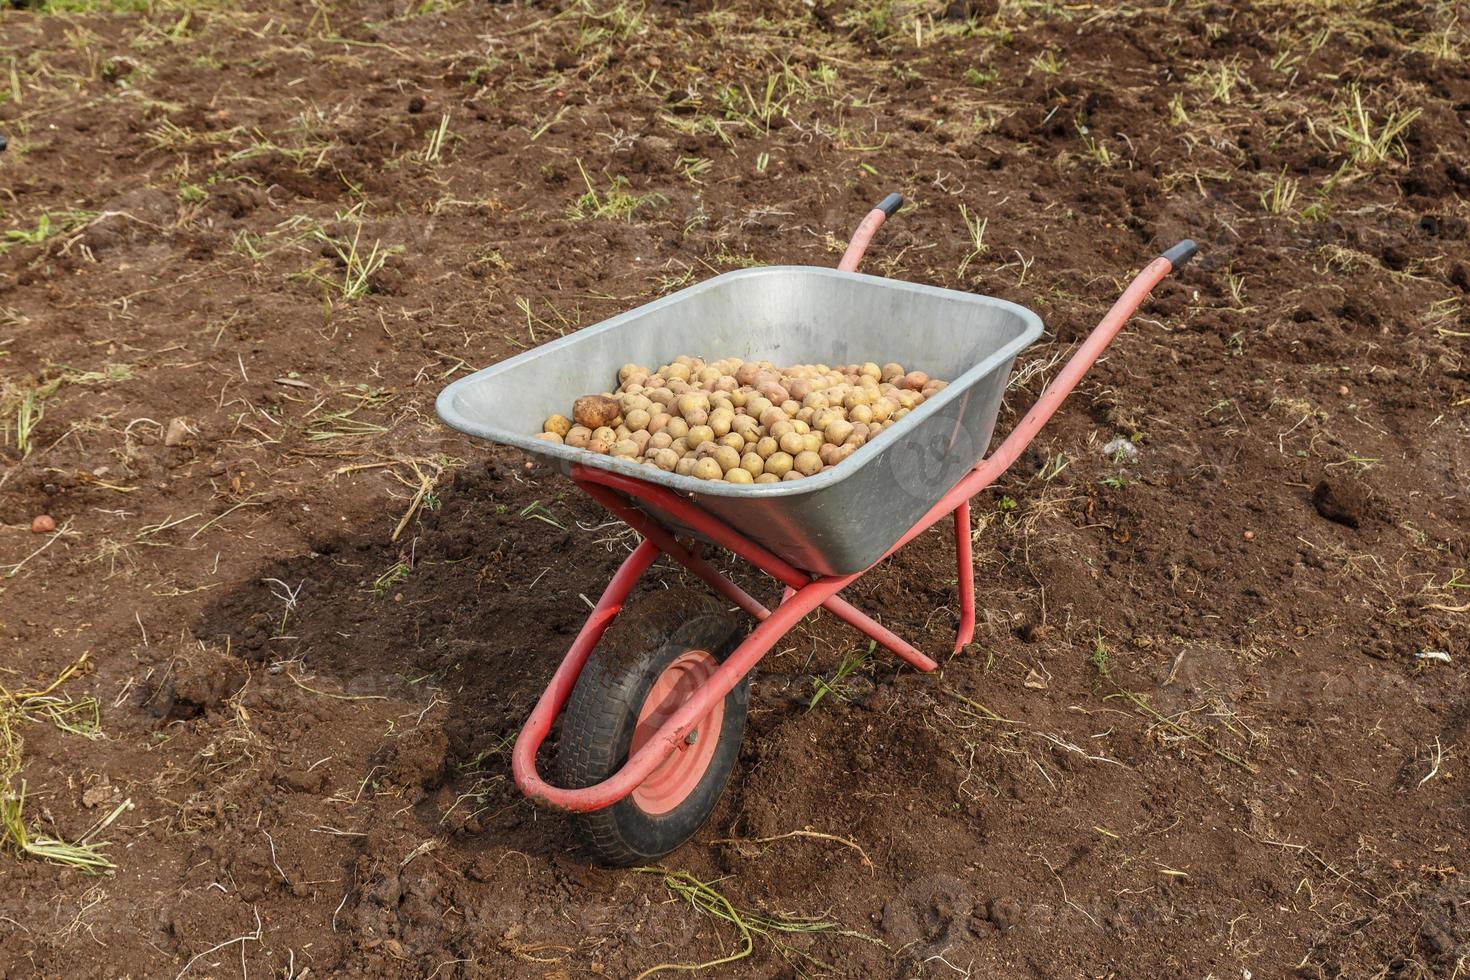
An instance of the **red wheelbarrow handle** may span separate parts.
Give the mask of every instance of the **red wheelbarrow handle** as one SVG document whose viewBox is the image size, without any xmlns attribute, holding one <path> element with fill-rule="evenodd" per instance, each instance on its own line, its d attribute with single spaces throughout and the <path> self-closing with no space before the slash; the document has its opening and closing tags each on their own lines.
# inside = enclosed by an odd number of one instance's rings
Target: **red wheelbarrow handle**
<svg viewBox="0 0 1470 980">
<path fill-rule="evenodd" d="M 821 605 L 875 637 L 921 670 L 935 670 L 938 665 L 838 598 L 838 593 L 868 570 L 843 576 L 821 576 L 795 586 L 799 571 L 668 489 L 597 469 L 576 467 L 572 477 L 598 500 L 646 536 L 613 577 L 521 731 L 511 757 L 516 785 L 535 803 L 571 812 L 590 812 L 610 806 L 629 795 L 665 761 L 716 702 L 724 698 L 787 631 Z M 639 578 L 661 551 L 680 562 L 761 622 L 713 674 L 614 775 L 592 786 L 572 788 L 555 787 L 542 779 L 536 769 L 536 754 L 570 695 L 589 656 Z M 1163 253 L 1140 272 L 998 449 L 974 468 L 880 558 L 879 562 L 950 513 L 964 517 L 961 539 L 968 546 L 968 499 L 995 481 L 1026 448 L 1156 284 L 1195 254 L 1196 244 L 1186 239 Z M 680 520 L 794 588 L 774 611 L 768 610 L 626 501 L 635 497 L 653 510 L 676 513 Z M 854 267 L 879 224 L 902 200 L 892 194 L 861 225 L 842 263 Z M 973 598 L 969 602 L 973 628 Z"/>
</svg>

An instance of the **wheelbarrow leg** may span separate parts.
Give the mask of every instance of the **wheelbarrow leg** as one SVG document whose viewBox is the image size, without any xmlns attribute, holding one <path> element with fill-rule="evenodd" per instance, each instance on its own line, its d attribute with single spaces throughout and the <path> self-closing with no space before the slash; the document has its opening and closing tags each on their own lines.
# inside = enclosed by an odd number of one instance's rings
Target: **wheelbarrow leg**
<svg viewBox="0 0 1470 980">
<path fill-rule="evenodd" d="M 974 576 L 969 501 L 965 500 L 954 511 L 956 536 L 957 574 L 960 605 L 960 620 L 955 650 L 958 654 L 973 641 L 975 627 Z"/>
</svg>

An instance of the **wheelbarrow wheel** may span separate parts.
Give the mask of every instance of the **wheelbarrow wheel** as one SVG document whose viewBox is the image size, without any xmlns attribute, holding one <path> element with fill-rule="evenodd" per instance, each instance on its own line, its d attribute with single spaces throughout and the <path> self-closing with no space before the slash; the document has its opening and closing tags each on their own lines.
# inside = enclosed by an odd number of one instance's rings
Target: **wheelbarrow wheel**
<svg viewBox="0 0 1470 980">
<path fill-rule="evenodd" d="M 613 624 L 585 666 L 565 709 L 557 756 L 559 784 L 572 788 L 591 786 L 611 776 L 714 671 L 745 635 L 744 622 L 709 596 L 689 590 L 667 590 L 634 602 Z M 747 712 L 749 675 L 701 719 L 684 743 L 629 796 L 605 809 L 571 816 L 571 826 L 600 862 L 623 866 L 644 863 L 675 850 L 698 830 L 713 810 L 735 765 Z"/>
</svg>

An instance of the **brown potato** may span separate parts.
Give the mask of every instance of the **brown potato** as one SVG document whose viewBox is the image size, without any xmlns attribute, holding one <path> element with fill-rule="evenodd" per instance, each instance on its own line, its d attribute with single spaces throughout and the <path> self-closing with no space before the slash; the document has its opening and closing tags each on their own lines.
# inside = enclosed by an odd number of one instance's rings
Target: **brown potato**
<svg viewBox="0 0 1470 980">
<path fill-rule="evenodd" d="M 577 424 L 593 429 L 616 425 L 621 415 L 621 407 L 616 399 L 601 395 L 589 395 L 576 399 L 573 408 L 573 418 Z"/>
</svg>

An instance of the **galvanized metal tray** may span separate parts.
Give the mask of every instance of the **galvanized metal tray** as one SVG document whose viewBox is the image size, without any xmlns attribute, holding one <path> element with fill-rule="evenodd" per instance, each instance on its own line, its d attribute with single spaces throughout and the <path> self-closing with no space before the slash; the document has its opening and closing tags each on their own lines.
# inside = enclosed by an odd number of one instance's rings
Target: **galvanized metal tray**
<svg viewBox="0 0 1470 980">
<path fill-rule="evenodd" d="M 576 464 L 618 472 L 687 494 L 701 507 L 796 566 L 822 575 L 857 573 L 877 560 L 985 455 L 1015 356 L 1039 337 L 1043 323 L 1033 311 L 1001 299 L 818 267 L 776 266 L 726 273 L 550 342 L 451 383 L 437 397 L 436 412 L 451 428 L 522 450 L 568 471 Z M 629 362 L 654 367 L 682 354 L 714 359 L 735 356 L 784 364 L 894 361 L 951 383 L 841 463 L 810 478 L 773 484 L 738 485 L 686 477 L 623 459 L 535 439 L 548 415 L 567 412 L 577 396 L 614 389 L 618 368 Z M 690 532 L 659 518 L 679 534 Z"/>
</svg>

